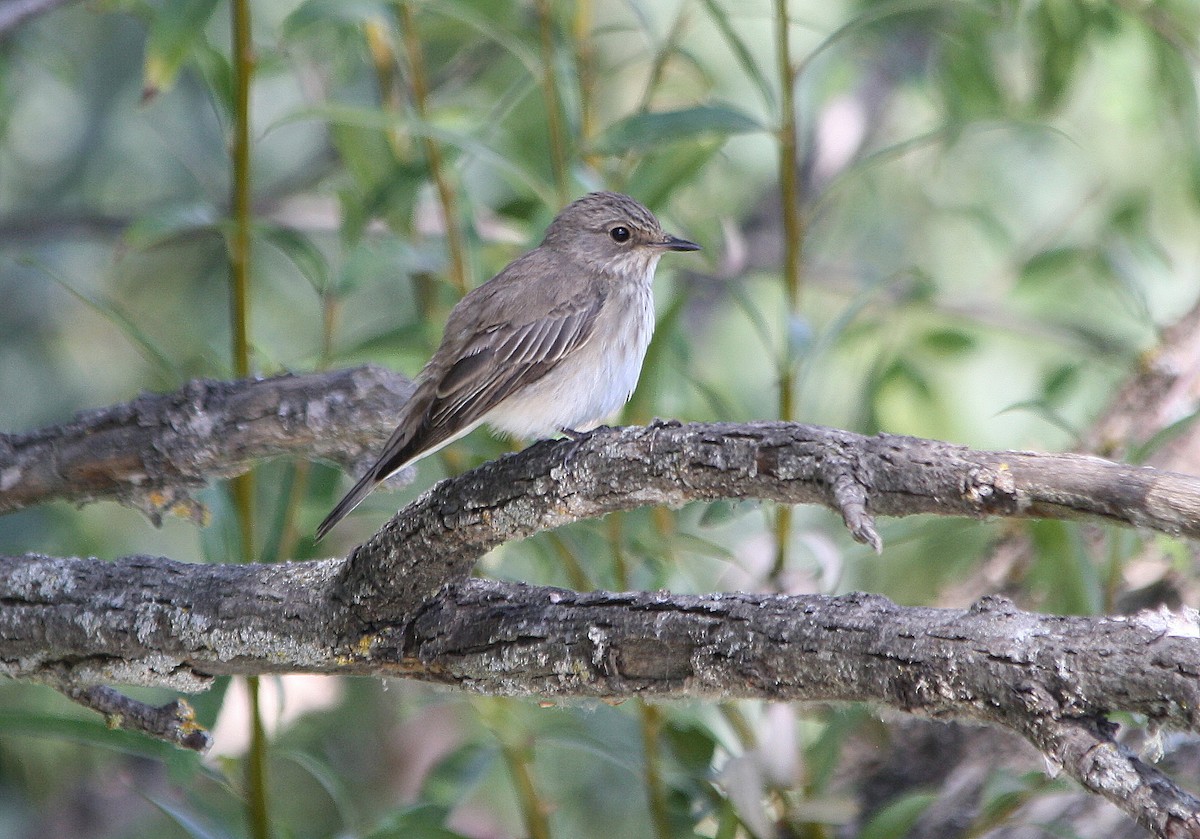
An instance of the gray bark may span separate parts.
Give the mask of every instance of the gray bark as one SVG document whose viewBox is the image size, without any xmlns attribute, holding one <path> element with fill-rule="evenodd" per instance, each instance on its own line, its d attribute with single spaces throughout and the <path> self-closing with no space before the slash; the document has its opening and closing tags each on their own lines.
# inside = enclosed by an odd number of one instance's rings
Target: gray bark
<svg viewBox="0 0 1200 839">
<path fill-rule="evenodd" d="M 640 506 L 726 498 L 824 504 L 840 512 L 856 539 L 879 546 L 874 516 L 914 514 L 1092 517 L 1189 536 L 1200 534 L 1200 479 L 1074 455 L 977 451 L 933 441 L 774 422 L 737 425 L 657 423 L 645 428 L 601 429 L 583 439 L 541 443 L 438 485 L 401 512 L 350 557 L 279 565 L 188 565 L 157 557 L 98 559 L 0 556 L 0 668 L 11 677 L 48 683 L 120 722 L 194 748 L 206 745 L 182 702 L 156 709 L 126 700 L 105 685 L 130 682 L 199 691 L 217 674 L 308 672 L 407 677 L 491 693 L 563 696 L 757 697 L 787 700 L 859 700 L 922 715 L 987 721 L 1016 731 L 1088 788 L 1107 797 L 1158 835 L 1200 835 L 1200 802 L 1116 742 L 1106 716 L 1117 711 L 1141 714 L 1155 727 L 1200 730 L 1200 621 L 1194 611 L 1145 613 L 1132 618 L 1072 618 L 1024 613 L 1002 599 L 983 599 L 969 611 L 902 608 L 879 596 L 593 594 L 467 579 L 478 557 L 494 546 L 572 521 Z M 68 426 L 0 440 L 0 510 L 62 496 L 82 500 L 105 496 L 140 505 L 150 492 L 200 480 L 208 469 L 227 475 L 262 457 L 306 450 L 327 456 L 368 448 L 390 429 L 388 404 L 403 387 L 380 385 L 374 370 L 231 384 L 208 383 L 83 416 Z M 383 393 L 364 414 L 358 396 Z"/>
</svg>

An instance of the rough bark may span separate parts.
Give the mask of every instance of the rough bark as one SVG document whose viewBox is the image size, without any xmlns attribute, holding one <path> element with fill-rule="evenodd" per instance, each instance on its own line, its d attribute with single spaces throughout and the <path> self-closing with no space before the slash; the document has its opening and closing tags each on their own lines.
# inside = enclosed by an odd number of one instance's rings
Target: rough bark
<svg viewBox="0 0 1200 839">
<path fill-rule="evenodd" d="M 1188 536 L 1200 534 L 1200 479 L 1082 456 L 976 451 L 942 442 L 773 422 L 736 425 L 657 423 L 645 428 L 601 429 L 581 439 L 541 443 L 433 487 L 347 558 L 275 565 L 188 565 L 150 556 L 108 561 L 33 556 L 0 558 L 0 665 L 9 676 L 50 684 L 117 721 L 194 748 L 206 745 L 183 704 L 146 709 L 103 687 L 115 683 L 156 684 L 194 692 L 219 674 L 307 672 L 402 676 L 492 693 L 617 697 L 633 695 L 867 701 L 915 714 L 992 722 L 1016 731 L 1088 788 L 1107 797 L 1158 835 L 1200 835 L 1200 802 L 1116 742 L 1106 716 L 1118 710 L 1143 715 L 1154 726 L 1200 730 L 1200 621 L 1194 611 L 1144 613 L 1132 618 L 1071 618 L 1024 613 L 1001 599 L 983 599 L 970 610 L 905 609 L 877 596 L 795 597 L 760 595 L 586 594 L 468 579 L 477 557 L 498 544 L 581 519 L 645 505 L 731 498 L 824 504 L 840 512 L 856 539 L 879 545 L 874 516 L 925 513 L 978 516 L 1091 517 Z M 224 475 L 260 458 L 305 449 L 330 457 L 356 445 L 364 451 L 389 429 L 397 386 L 378 383 L 375 370 L 241 383 L 207 383 L 82 416 L 69 425 L 0 441 L 0 503 L 10 509 L 55 497 L 115 499 L 138 504 L 150 486 L 197 482 L 209 468 Z M 382 387 L 382 394 L 365 414 L 349 403 Z M 153 452 L 129 457 L 122 445 Z"/>
<path fill-rule="evenodd" d="M 855 793 L 862 800 L 864 820 L 894 796 L 912 789 L 937 789 L 938 797 L 909 834 L 916 839 L 957 835 L 979 815 L 986 785 L 997 767 L 997 755 L 1014 753 L 1012 733 L 995 727 L 970 729 L 913 718 L 883 753 L 875 743 L 847 765 L 847 772 L 856 778 Z M 1196 473 L 1200 462 L 1200 426 L 1194 420 L 1200 400 L 1200 306 L 1199 302 L 1164 331 L 1159 345 L 1143 355 L 1142 362 L 1114 393 L 1111 401 L 1083 436 L 1078 451 L 1109 457 L 1135 457 L 1159 468 Z M 1026 534 L 1014 531 L 995 547 L 979 572 L 943 593 L 949 603 L 963 603 L 1000 590 L 1020 597 L 1024 572 L 1034 560 L 1034 548 Z M 1142 835 L 1132 823 L 1119 819 L 1105 802 L 1079 795 L 1042 796 L 1026 818 L 1052 829 L 1057 826 L 1118 839 Z M 1117 599 L 1119 608 L 1198 602 L 1196 582 L 1164 567 L 1162 577 L 1142 582 L 1139 591 L 1122 591 Z M 1195 739 L 1151 737 L 1152 742 L 1167 744 L 1165 762 L 1183 763 L 1187 776 L 1200 779 L 1200 758 Z M 911 756 L 920 750 L 938 756 L 924 769 L 914 769 Z M 1098 557 L 1106 551 L 1104 532 L 1098 529 L 1087 538 Z M 1028 764 L 1029 755 L 1013 755 L 1008 763 L 1013 772 Z M 1020 828 L 995 830 L 996 839 L 1020 835 Z M 877 787 L 888 791 L 886 795 L 876 796 Z M 1146 551 L 1157 551 L 1151 539 Z"/>
<path fill-rule="evenodd" d="M 235 382 L 197 380 L 170 394 L 145 394 L 130 402 L 79 413 L 71 423 L 22 434 L 0 434 L 0 514 L 57 498 L 82 504 L 107 497 L 143 510 L 156 524 L 165 511 L 203 522 L 207 512 L 189 494 L 214 479 L 244 473 L 259 459 L 282 455 L 323 458 L 354 468 L 373 453 L 392 432 L 398 412 L 413 391 L 409 379 L 378 367 L 369 366 L 324 373 Z"/>
</svg>

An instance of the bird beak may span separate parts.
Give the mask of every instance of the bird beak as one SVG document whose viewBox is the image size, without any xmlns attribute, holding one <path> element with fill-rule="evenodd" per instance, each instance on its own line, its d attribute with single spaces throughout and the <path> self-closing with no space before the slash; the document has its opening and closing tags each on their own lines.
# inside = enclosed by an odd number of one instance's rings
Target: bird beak
<svg viewBox="0 0 1200 839">
<path fill-rule="evenodd" d="M 673 251 L 696 251 L 701 250 L 701 246 L 693 242 L 668 234 L 662 241 L 654 243 L 656 246 Z"/>
</svg>

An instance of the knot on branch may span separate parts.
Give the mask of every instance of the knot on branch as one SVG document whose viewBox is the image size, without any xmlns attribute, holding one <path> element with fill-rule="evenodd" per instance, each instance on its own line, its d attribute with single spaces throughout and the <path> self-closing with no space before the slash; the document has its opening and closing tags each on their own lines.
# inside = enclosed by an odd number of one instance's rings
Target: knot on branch
<svg viewBox="0 0 1200 839">
<path fill-rule="evenodd" d="M 964 478 L 962 489 L 962 497 L 977 508 L 980 515 L 1014 515 L 1020 511 L 1020 503 L 1016 479 L 1007 463 L 1001 462 L 994 467 L 988 466 L 977 466 L 969 469 Z"/>
</svg>

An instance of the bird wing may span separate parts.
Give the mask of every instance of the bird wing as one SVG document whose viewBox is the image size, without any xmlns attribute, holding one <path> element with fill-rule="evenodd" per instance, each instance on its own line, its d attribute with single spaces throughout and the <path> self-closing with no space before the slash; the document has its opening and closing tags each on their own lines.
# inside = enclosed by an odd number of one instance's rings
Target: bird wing
<svg viewBox="0 0 1200 839">
<path fill-rule="evenodd" d="M 513 393 L 538 380 L 570 354 L 586 343 L 593 333 L 605 295 L 594 295 L 586 304 L 563 307 L 545 317 L 519 325 L 498 325 L 479 334 L 465 347 L 460 359 L 451 366 L 437 383 L 433 399 L 426 415 L 430 430 L 442 428 L 452 431 L 478 421 Z"/>
<path fill-rule="evenodd" d="M 513 393 L 541 378 L 568 355 L 586 343 L 592 335 L 606 295 L 593 289 L 587 297 L 562 303 L 543 316 L 520 324 L 497 322 L 484 326 L 476 324 L 467 330 L 466 340 L 443 345 L 419 378 L 418 387 L 402 419 L 376 461 L 318 527 L 315 538 L 320 539 L 382 481 L 417 458 L 462 434 Z M 458 358 L 438 377 L 439 357 L 444 351 Z"/>
</svg>

